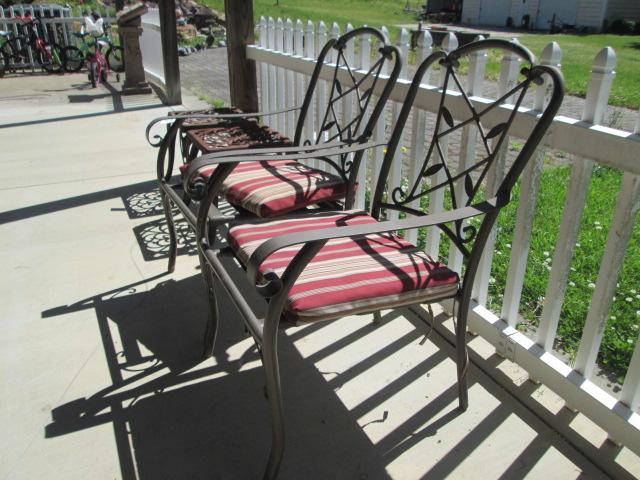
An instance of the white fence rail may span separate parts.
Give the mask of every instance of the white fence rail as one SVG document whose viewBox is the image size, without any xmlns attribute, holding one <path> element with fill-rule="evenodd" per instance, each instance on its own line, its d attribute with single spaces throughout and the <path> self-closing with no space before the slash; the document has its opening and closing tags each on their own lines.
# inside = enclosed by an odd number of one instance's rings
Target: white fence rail
<svg viewBox="0 0 640 480">
<path fill-rule="evenodd" d="M 640 416 L 635 412 L 640 404 L 640 342 L 636 339 L 636 345 L 619 399 L 595 385 L 591 380 L 619 274 L 640 204 L 640 115 L 634 132 L 619 130 L 602 125 L 615 72 L 616 58 L 612 49 L 606 47 L 595 58 L 581 120 L 557 115 L 540 151 L 524 172 L 504 298 L 499 316 L 486 308 L 487 292 L 491 269 L 491 255 L 487 254 L 475 290 L 476 301 L 470 320 L 469 329 L 478 333 L 527 370 L 534 379 L 541 381 L 603 428 L 613 438 L 640 455 Z M 553 350 L 579 228 L 594 165 L 599 163 L 621 170 L 624 174 L 598 277 L 591 299 L 583 299 L 591 304 L 574 367 L 567 366 Z M 258 62 L 261 108 L 265 111 L 301 104 L 305 83 L 315 64 L 315 57 L 329 35 L 336 36 L 340 31 L 337 24 L 328 29 L 324 23 L 315 24 L 261 18 L 259 26 L 259 45 L 248 46 L 248 57 Z M 536 202 L 539 191 L 543 157 L 546 149 L 554 149 L 574 156 L 570 184 L 553 260 L 539 328 L 534 339 L 518 331 L 516 327 L 529 250 Z M 416 177 L 423 152 L 422 143 L 428 112 L 437 112 L 441 78 L 426 78 L 418 94 L 405 142 L 408 148 L 405 170 L 410 182 Z M 476 106 L 487 102 L 481 96 L 487 55 L 477 54 L 470 61 L 467 90 Z M 410 81 L 405 68 L 390 96 L 391 111 L 375 133 L 379 140 L 384 138 L 405 96 Z M 530 108 L 521 108 L 513 125 L 515 138 L 527 131 L 544 102 L 544 91 L 540 88 Z M 458 153 L 460 165 L 465 165 L 475 157 L 476 131 L 468 126 L 463 132 Z M 498 90 L 504 90 L 518 71 L 518 61 L 508 56 L 503 59 Z M 371 179 L 365 183 L 367 171 L 375 177 L 383 152 L 376 151 L 361 170 L 360 185 L 371 185 Z M 553 42 L 543 52 L 541 63 L 559 66 L 561 58 L 561 48 Z M 281 131 L 292 132 L 297 118 L 283 115 L 270 118 L 271 125 Z M 447 104 L 454 118 L 466 111 L 462 96 L 451 90 Z M 434 45 L 427 31 L 418 44 L 415 58 L 419 61 L 431 53 Z M 511 107 L 506 105 L 495 110 L 488 120 L 487 128 L 502 121 Z M 427 234 L 427 251 L 437 254 L 441 237 L 435 230 Z M 369 58 L 368 44 L 363 43 L 357 52 L 360 70 L 367 70 Z M 446 50 L 455 49 L 458 40 L 450 33 L 441 46 Z M 407 31 L 401 30 L 397 44 L 407 56 Z M 365 191 L 359 188 L 356 207 L 365 208 Z M 313 124 L 319 124 L 320 118 L 309 122 L 305 135 L 311 139 L 314 135 Z M 430 209 L 441 209 L 442 199 L 429 199 Z M 459 268 L 461 259 L 453 254 L 448 264 Z M 392 177 L 397 181 L 402 177 L 399 163 Z M 320 78 L 331 80 L 328 68 Z M 383 88 L 383 81 L 377 85 L 377 93 Z M 348 114 L 348 106 L 344 105 L 341 112 Z"/>
</svg>

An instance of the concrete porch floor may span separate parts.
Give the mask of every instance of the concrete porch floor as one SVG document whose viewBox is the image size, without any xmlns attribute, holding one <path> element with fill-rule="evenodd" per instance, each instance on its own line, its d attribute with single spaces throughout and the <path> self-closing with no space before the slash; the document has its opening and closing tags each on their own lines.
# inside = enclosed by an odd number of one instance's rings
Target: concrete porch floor
<svg viewBox="0 0 640 480">
<path fill-rule="evenodd" d="M 270 429 L 259 358 L 231 306 L 221 297 L 222 324 L 214 358 L 202 361 L 200 353 L 206 310 L 195 250 L 183 243 L 175 274 L 166 275 L 166 240 L 155 181 L 155 150 L 145 143 L 144 128 L 149 120 L 168 111 L 155 96 L 118 97 L 113 88 L 86 89 L 86 76 L 80 75 L 7 77 L 0 82 L 0 164 L 3 181 L 0 186 L 1 290 L 0 391 L 1 447 L 0 478 L 259 479 L 268 454 Z M 606 441 L 606 434 L 579 414 L 570 412 L 555 394 L 526 380 L 526 374 L 509 361 L 499 358 L 481 338 L 471 338 L 470 409 L 462 415 L 457 410 L 454 351 L 446 338 L 430 330 L 411 310 L 388 311 L 379 327 L 367 315 L 282 331 L 280 343 L 288 438 L 281 479 L 428 479 L 596 478 L 640 476 L 640 466 L 635 455 Z M 511 386 L 503 387 L 494 378 L 503 376 Z M 189 107 L 197 107 L 197 100 L 186 98 Z M 435 321 L 451 322 L 442 314 Z"/>
</svg>

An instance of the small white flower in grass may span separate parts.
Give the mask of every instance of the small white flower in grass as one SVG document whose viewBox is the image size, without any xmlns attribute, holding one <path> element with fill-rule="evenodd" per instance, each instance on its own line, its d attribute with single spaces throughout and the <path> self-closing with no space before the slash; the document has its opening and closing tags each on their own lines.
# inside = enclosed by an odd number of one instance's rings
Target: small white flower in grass
<svg viewBox="0 0 640 480">
<path fill-rule="evenodd" d="M 508 243 L 505 245 L 507 246 L 505 247 L 510 249 L 512 247 L 510 243 Z"/>
<path fill-rule="evenodd" d="M 600 222 L 599 221 L 595 221 L 594 224 L 595 225 L 600 225 Z"/>
<path fill-rule="evenodd" d="M 616 288 L 619 288 L 620 286 L 619 282 L 617 283 L 616 284 Z"/>
<path fill-rule="evenodd" d="M 633 344 L 633 340 L 631 339 L 627 339 L 627 343 L 629 344 Z"/>
<path fill-rule="evenodd" d="M 490 277 L 489 282 L 490 284 L 494 284 L 496 280 L 494 279 L 496 278 Z"/>
<path fill-rule="evenodd" d="M 640 299 L 640 294 L 637 294 L 635 297 L 638 299 Z"/>
<path fill-rule="evenodd" d="M 544 251 L 543 254 L 545 257 L 549 257 L 549 255 L 550 255 L 548 251 Z"/>
<path fill-rule="evenodd" d="M 630 292 L 632 294 L 636 294 L 636 290 L 635 289 L 631 289 Z"/>
<path fill-rule="evenodd" d="M 576 272 L 576 269 L 574 267 L 570 267 L 570 269 L 572 272 Z"/>
<path fill-rule="evenodd" d="M 613 298 L 614 303 L 616 301 L 617 299 L 617 298 L 615 295 Z"/>
<path fill-rule="evenodd" d="M 602 226 L 598 225 L 594 228 L 597 230 L 602 230 L 603 228 Z"/>
<path fill-rule="evenodd" d="M 637 310 L 636 313 L 636 315 L 640 317 L 640 310 Z"/>
<path fill-rule="evenodd" d="M 633 298 L 631 297 L 627 297 L 626 296 L 625 301 L 630 302 L 634 301 L 633 300 Z"/>
<path fill-rule="evenodd" d="M 546 268 L 548 271 L 551 271 L 551 266 L 547 265 Z"/>
<path fill-rule="evenodd" d="M 571 281 L 569 282 L 569 286 L 574 287 L 576 286 L 575 282 Z"/>
<path fill-rule="evenodd" d="M 497 250 L 496 253 L 497 255 L 501 255 L 503 253 L 501 251 Z"/>
<path fill-rule="evenodd" d="M 593 289 L 595 288 L 595 284 L 591 282 L 588 285 L 589 288 Z"/>
<path fill-rule="evenodd" d="M 581 247 L 581 244 L 579 243 L 574 244 L 577 246 L 575 247 Z"/>
<path fill-rule="evenodd" d="M 614 321 L 618 318 L 616 316 L 612 315 L 610 316 L 610 320 Z"/>
</svg>

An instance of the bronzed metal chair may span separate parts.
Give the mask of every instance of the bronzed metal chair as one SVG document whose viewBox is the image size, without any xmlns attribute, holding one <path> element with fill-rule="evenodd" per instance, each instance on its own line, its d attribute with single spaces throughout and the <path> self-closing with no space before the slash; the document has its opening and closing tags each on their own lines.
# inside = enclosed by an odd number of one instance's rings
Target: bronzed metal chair
<svg viewBox="0 0 640 480">
<path fill-rule="evenodd" d="M 239 156 L 207 156 L 209 164 L 216 160 L 218 167 L 207 183 L 206 193 L 199 211 L 197 232 L 200 252 L 204 262 L 203 274 L 209 287 L 210 306 L 207 342 L 214 342 L 218 323 L 214 287 L 219 281 L 243 318 L 258 347 L 266 373 L 266 385 L 273 429 L 271 451 L 264 478 L 272 479 L 277 476 L 284 449 L 284 419 L 277 351 L 277 331 L 282 322 L 302 323 L 336 319 L 347 315 L 378 312 L 382 309 L 453 299 L 456 303 L 456 352 L 459 407 L 463 412 L 468 407 L 467 376 L 469 362 L 466 344 L 466 330 L 473 283 L 488 238 L 500 211 L 510 200 L 513 187 L 550 125 L 563 99 L 564 92 L 562 74 L 553 67 L 536 65 L 533 55 L 523 46 L 503 40 L 481 40 L 464 46 L 450 53 L 436 52 L 429 56 L 418 68 L 392 133 L 371 202 L 371 213 L 351 209 L 353 203 L 348 199 L 345 210 L 316 212 L 285 219 L 259 219 L 247 222 L 237 221 L 228 224 L 227 245 L 216 241 L 219 231 L 208 215 L 208 208 L 219 197 L 225 178 L 237 163 L 256 160 Z M 407 185 L 390 185 L 388 176 L 424 74 L 433 65 L 444 70 L 444 89 L 430 91 L 438 100 L 434 131 L 426 132 L 427 150 L 417 181 Z M 466 93 L 458 72 L 459 66 L 471 53 L 496 48 L 525 62 L 516 85 L 495 101 L 472 100 Z M 398 233 L 425 227 L 437 227 L 464 258 L 462 270 L 455 272 L 405 239 Z M 473 164 L 456 169 L 447 160 L 441 142 L 467 125 L 476 128 L 480 153 Z M 249 282 L 268 301 L 265 318 L 257 318 L 224 266 L 223 256 L 232 254 L 245 268 Z M 510 135 L 523 138 L 524 144 L 504 176 L 492 187 L 485 186 L 487 174 L 495 165 Z M 543 112 L 529 111 L 516 117 L 526 94 L 534 84 L 549 90 L 549 100 Z M 415 204 L 442 190 L 451 207 L 431 215 Z M 284 160 L 291 158 L 284 148 L 280 154 L 270 153 L 269 158 Z M 385 215 L 393 210 L 405 218 L 386 220 Z M 331 154 L 340 158 L 344 154 L 337 148 Z"/>
<path fill-rule="evenodd" d="M 170 236 L 169 271 L 174 271 L 177 243 L 172 208 L 174 204 L 195 229 L 197 202 L 202 198 L 207 180 L 215 169 L 207 157 L 213 153 L 227 152 L 233 154 L 242 149 L 248 159 L 258 150 L 264 153 L 273 148 L 284 148 L 290 154 L 286 160 L 244 162 L 223 181 L 222 196 L 238 210 L 225 218 L 273 217 L 319 205 L 334 209 L 355 192 L 357 171 L 351 166 L 360 163 L 345 153 L 341 162 L 336 163 L 322 153 L 327 149 L 343 148 L 344 153 L 352 146 L 370 141 L 376 123 L 383 112 L 390 92 L 401 68 L 400 53 L 378 29 L 365 27 L 355 29 L 336 39 L 329 40 L 320 53 L 299 112 L 293 140 L 258 122 L 259 118 L 283 113 L 243 113 L 235 109 L 214 109 L 208 112 L 175 113 L 153 120 L 147 128 L 147 139 L 159 148 L 157 160 L 157 175 Z M 362 46 L 369 41 L 372 53 L 371 68 L 357 71 L 347 60 L 346 52 L 352 43 Z M 183 163 L 181 170 L 183 181 L 171 184 L 178 138 Z M 165 135 L 150 140 L 151 128 L 161 122 L 170 124 Z M 309 161 L 323 163 L 327 167 L 322 169 L 309 166 Z M 324 103 L 319 95 L 321 82 L 325 82 Z M 349 105 L 350 112 L 337 113 L 340 105 Z M 322 120 L 312 129 L 315 108 L 319 114 L 315 117 Z M 388 70 L 388 82 L 383 85 L 381 78 Z M 209 154 L 192 161 L 198 153 Z M 216 209 L 212 216 L 222 217 Z"/>
</svg>

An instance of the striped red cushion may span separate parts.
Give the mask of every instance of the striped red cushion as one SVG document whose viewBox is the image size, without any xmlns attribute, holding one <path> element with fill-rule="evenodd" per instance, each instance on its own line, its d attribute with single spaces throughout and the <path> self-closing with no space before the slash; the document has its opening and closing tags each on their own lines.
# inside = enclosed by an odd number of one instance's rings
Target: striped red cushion
<svg viewBox="0 0 640 480">
<path fill-rule="evenodd" d="M 269 217 L 276 216 L 323 202 L 339 200 L 345 197 L 346 191 L 346 184 L 340 177 L 307 166 L 294 160 L 280 160 L 276 161 L 252 162 L 239 163 L 223 184 L 223 193 L 229 203 L 249 211 L 260 217 Z M 200 170 L 200 175 L 208 178 L 214 170 L 214 166 Z M 188 164 L 180 167 L 182 172 L 186 171 Z"/>
<path fill-rule="evenodd" d="M 290 292 L 285 313 L 288 319 L 295 323 L 338 318 L 346 315 L 416 303 L 433 301 L 454 296 L 458 289 L 459 276 L 443 264 L 432 259 L 409 242 L 394 234 L 373 234 L 360 239 L 341 238 L 329 241 L 320 251 L 303 272 Z M 375 223 L 375 219 L 360 211 L 318 213 L 298 218 L 240 225 L 230 228 L 228 239 L 240 261 L 246 265 L 250 256 L 259 245 L 270 238 L 280 235 L 339 226 Z M 260 274 L 269 269 L 280 275 L 301 247 L 297 245 L 280 250 L 268 257 L 260 268 Z"/>
</svg>

